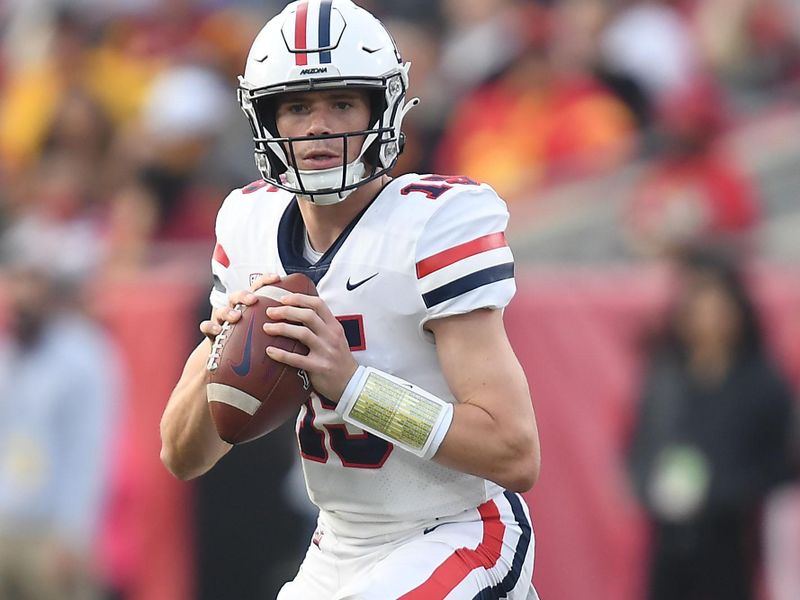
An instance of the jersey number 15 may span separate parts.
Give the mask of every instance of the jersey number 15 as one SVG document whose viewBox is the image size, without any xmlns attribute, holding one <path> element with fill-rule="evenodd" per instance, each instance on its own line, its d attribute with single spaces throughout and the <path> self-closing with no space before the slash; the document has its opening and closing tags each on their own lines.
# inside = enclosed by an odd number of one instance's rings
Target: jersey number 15
<svg viewBox="0 0 800 600">
<path fill-rule="evenodd" d="M 325 431 L 314 421 L 322 411 L 335 411 L 336 404 L 322 396 L 313 393 L 311 398 L 305 403 L 305 413 L 298 429 L 298 438 L 302 456 L 306 459 L 322 463 L 327 463 L 329 456 L 325 432 L 327 431 L 330 449 L 339 457 L 343 466 L 351 468 L 376 469 L 382 467 L 394 448 L 393 444 L 366 432 L 350 433 L 344 424 L 323 425 Z M 367 348 L 362 315 L 337 316 L 344 329 L 351 351 L 362 351 Z"/>
</svg>

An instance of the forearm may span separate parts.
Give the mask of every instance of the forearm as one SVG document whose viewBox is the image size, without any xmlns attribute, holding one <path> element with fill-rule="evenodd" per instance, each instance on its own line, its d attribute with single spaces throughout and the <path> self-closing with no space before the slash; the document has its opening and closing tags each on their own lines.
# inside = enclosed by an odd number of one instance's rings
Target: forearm
<svg viewBox="0 0 800 600">
<path fill-rule="evenodd" d="M 511 491 L 526 491 L 532 487 L 538 478 L 540 463 L 538 436 L 532 435 L 523 428 L 501 428 L 496 419 L 479 405 L 466 403 L 455 405 L 452 423 L 434 459 L 441 464 L 458 471 L 470 473 L 492 481 Z"/>
<path fill-rule="evenodd" d="M 210 343 L 205 339 L 192 353 L 188 359 L 181 378 L 172 393 L 161 420 L 161 460 L 176 477 L 185 480 L 197 477 L 208 471 L 225 454 L 230 450 L 231 446 L 220 439 L 213 424 L 208 407 L 206 392 L 205 362 L 210 350 Z"/>
<path fill-rule="evenodd" d="M 467 314 L 431 322 L 430 327 L 435 333 L 440 364 L 456 401 L 451 425 L 434 459 L 441 464 L 491 480 L 510 490 L 526 491 L 537 481 L 540 468 L 540 451 L 537 427 L 526 376 L 507 339 L 502 324 L 502 314 L 498 311 L 477 311 Z"/>
<path fill-rule="evenodd" d="M 361 367 L 348 384 L 336 410 L 346 422 L 361 428 L 425 459 L 433 458 L 445 466 L 491 480 L 512 491 L 528 491 L 539 475 L 539 446 L 530 398 L 524 378 L 512 378 L 490 382 L 459 403 L 452 405 L 407 381 L 379 370 Z M 485 406 L 506 406 L 492 413 Z"/>
</svg>

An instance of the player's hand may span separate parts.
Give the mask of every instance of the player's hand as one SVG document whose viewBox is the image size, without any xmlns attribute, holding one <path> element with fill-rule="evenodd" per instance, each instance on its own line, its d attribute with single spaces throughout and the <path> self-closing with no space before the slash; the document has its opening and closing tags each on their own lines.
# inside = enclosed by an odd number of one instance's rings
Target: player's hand
<svg viewBox="0 0 800 600">
<path fill-rule="evenodd" d="M 266 349 L 268 355 L 275 360 L 306 371 L 315 390 L 332 401 L 337 402 L 358 365 L 352 355 L 342 326 L 321 298 L 302 294 L 289 293 L 281 299 L 283 306 L 271 307 L 267 309 L 267 316 L 278 322 L 264 324 L 265 332 L 273 336 L 283 336 L 297 340 L 309 348 L 308 355 L 293 353 L 271 346 Z"/>
<path fill-rule="evenodd" d="M 235 292 L 229 295 L 229 303 L 227 307 L 214 309 L 210 319 L 200 323 L 200 331 L 213 343 L 216 337 L 222 330 L 222 326 L 227 322 L 232 324 L 238 321 L 241 317 L 241 312 L 235 308 L 238 304 L 243 304 L 248 306 L 253 304 L 258 300 L 253 292 L 261 287 L 273 284 L 280 281 L 280 276 L 272 274 L 261 275 L 250 287 L 249 290 L 243 290 Z"/>
</svg>

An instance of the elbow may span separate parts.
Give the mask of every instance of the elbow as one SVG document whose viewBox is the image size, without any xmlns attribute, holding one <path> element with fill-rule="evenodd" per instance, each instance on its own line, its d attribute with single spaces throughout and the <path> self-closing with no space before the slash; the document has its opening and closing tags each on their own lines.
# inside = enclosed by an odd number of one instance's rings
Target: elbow
<svg viewBox="0 0 800 600">
<path fill-rule="evenodd" d="M 160 454 L 160 460 L 171 474 L 181 481 L 188 481 L 199 476 L 201 473 L 194 469 L 185 461 L 180 459 L 180 454 L 173 449 L 169 448 L 166 444 L 163 443 Z"/>
<path fill-rule="evenodd" d="M 171 474 L 180 480 L 185 481 L 189 479 L 188 474 L 181 468 L 179 463 L 175 457 L 175 453 L 168 449 L 166 446 L 162 445 L 160 455 L 160 459 L 162 463 Z"/>
<path fill-rule="evenodd" d="M 520 461 L 518 466 L 504 477 L 503 486 L 506 489 L 513 492 L 524 493 L 530 491 L 539 479 L 539 465 L 538 461 Z"/>
<path fill-rule="evenodd" d="M 532 489 L 539 479 L 541 466 L 541 461 L 538 437 L 535 433 L 522 438 L 514 445 L 510 454 L 510 458 L 506 463 L 508 467 L 502 482 L 497 482 L 511 492 L 525 493 Z"/>
</svg>

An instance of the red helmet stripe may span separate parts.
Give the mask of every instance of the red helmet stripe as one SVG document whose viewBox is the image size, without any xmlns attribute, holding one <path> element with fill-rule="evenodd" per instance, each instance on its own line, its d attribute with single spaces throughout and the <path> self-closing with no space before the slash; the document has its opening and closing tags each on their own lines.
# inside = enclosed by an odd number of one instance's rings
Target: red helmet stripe
<svg viewBox="0 0 800 600">
<path fill-rule="evenodd" d="M 308 6 L 308 2 L 304 1 L 298 5 L 297 9 L 295 25 L 295 46 L 296 50 L 305 50 L 307 47 L 307 28 Z M 296 65 L 308 65 L 308 55 L 304 52 L 297 52 L 295 56 L 296 58 Z"/>
</svg>

